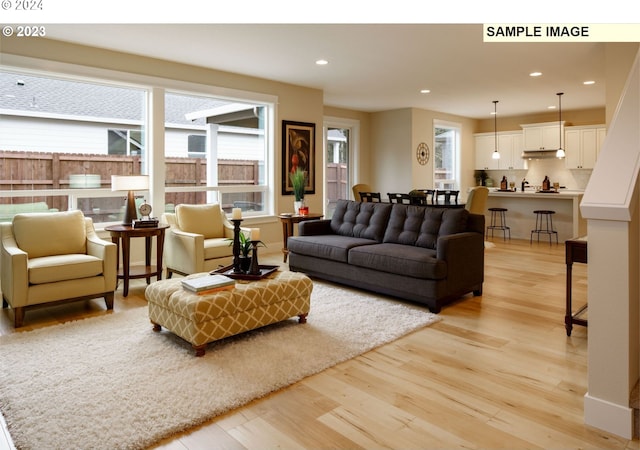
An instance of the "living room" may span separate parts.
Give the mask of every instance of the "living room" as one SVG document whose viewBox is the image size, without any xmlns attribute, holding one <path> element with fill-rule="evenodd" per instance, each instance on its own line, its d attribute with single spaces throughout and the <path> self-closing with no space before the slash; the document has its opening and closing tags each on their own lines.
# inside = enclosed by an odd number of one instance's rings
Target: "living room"
<svg viewBox="0 0 640 450">
<path fill-rule="evenodd" d="M 391 187 L 387 179 L 401 180 L 405 184 L 397 188 L 409 188 L 415 184 L 414 180 L 429 183 L 433 181 L 432 175 L 413 163 L 413 144 L 422 141 L 432 142 L 431 126 L 432 120 L 454 120 L 463 123 L 462 169 L 461 191 L 474 185 L 472 133 L 491 130 L 492 119 L 479 120 L 410 107 L 376 113 L 324 105 L 323 90 L 309 88 L 181 64 L 126 53 L 46 39 L 21 40 L 17 39 L 3 39 L 3 64 L 34 70 L 53 69 L 88 76 L 104 75 L 105 69 L 114 79 L 125 75 L 129 80 L 147 77 L 170 79 L 193 84 L 208 85 L 212 80 L 230 90 L 261 92 L 278 97 L 278 119 L 283 120 L 291 119 L 303 122 L 321 124 L 325 117 L 339 117 L 360 122 L 359 142 L 361 150 L 355 163 L 359 169 L 358 178 L 380 186 L 382 191 Z M 600 110 L 590 122 L 595 123 L 604 117 L 610 123 L 619 98 L 613 92 L 622 92 L 626 77 L 637 48 L 635 44 L 617 45 L 610 44 L 607 49 L 608 53 L 607 101 L 605 111 Z M 271 248 L 278 248 L 282 238 L 279 224 L 275 218 L 254 219 L 253 224 L 263 229 L 263 238 Z M 513 117 L 502 126 L 510 128 L 508 124 L 555 120 L 555 114 L 548 113 L 540 116 Z M 387 142 L 398 143 L 398 135 L 408 150 L 400 155 L 393 153 L 396 164 L 387 164 L 390 148 Z M 322 210 L 322 190 L 319 185 L 315 194 L 307 196 L 311 210 Z M 290 208 L 291 196 L 276 195 L 277 212 L 285 212 Z M 575 123 L 584 118 L 583 112 L 567 112 L 566 119 Z M 158 193 L 153 199 L 153 205 L 163 205 L 164 197 Z M 281 174 L 276 163 L 275 176 L 276 181 Z M 320 145 L 319 135 L 316 143 Z M 410 171 L 411 177 L 405 176 Z"/>
</svg>

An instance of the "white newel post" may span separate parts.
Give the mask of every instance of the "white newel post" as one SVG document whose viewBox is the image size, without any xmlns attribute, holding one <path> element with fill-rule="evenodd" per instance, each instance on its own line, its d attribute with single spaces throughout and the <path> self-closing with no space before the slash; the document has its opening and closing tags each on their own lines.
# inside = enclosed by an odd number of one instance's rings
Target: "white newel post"
<svg viewBox="0 0 640 450">
<path fill-rule="evenodd" d="M 588 224 L 588 390 L 584 398 L 584 423 L 629 439 L 638 432 L 634 429 L 633 410 L 630 406 L 630 395 L 639 376 L 640 346 L 640 212 L 639 198 L 640 148 L 640 70 L 637 54 L 631 71 L 582 201 L 581 210 Z"/>
</svg>

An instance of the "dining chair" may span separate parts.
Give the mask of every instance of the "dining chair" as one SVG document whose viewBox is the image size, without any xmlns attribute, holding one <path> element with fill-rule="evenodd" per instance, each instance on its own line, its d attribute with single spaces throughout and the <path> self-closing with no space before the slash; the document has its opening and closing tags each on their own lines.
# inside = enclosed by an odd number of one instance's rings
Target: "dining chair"
<svg viewBox="0 0 640 450">
<path fill-rule="evenodd" d="M 476 186 L 470 190 L 467 196 L 467 200 L 465 206 L 468 211 L 473 214 L 479 214 L 483 215 L 485 212 L 488 195 L 488 188 L 481 186 Z"/>
<path fill-rule="evenodd" d="M 445 204 L 453 203 L 457 204 L 458 200 L 459 190 L 436 190 L 435 197 L 435 203 L 440 203 L 441 198 Z"/>
<path fill-rule="evenodd" d="M 401 193 L 387 193 L 390 203 L 411 204 L 412 204 L 412 200 L 410 195 L 409 194 Z"/>
<path fill-rule="evenodd" d="M 372 190 L 371 186 L 367 184 L 361 183 L 353 185 L 352 190 L 354 198 L 357 201 L 360 197 L 360 192 L 371 192 Z"/>
<path fill-rule="evenodd" d="M 381 194 L 378 192 L 359 192 L 361 202 L 381 202 Z"/>
<path fill-rule="evenodd" d="M 412 204 L 420 205 L 424 205 L 433 204 L 434 200 L 434 196 L 436 191 L 432 189 L 414 189 L 409 192 L 412 202 Z"/>
</svg>

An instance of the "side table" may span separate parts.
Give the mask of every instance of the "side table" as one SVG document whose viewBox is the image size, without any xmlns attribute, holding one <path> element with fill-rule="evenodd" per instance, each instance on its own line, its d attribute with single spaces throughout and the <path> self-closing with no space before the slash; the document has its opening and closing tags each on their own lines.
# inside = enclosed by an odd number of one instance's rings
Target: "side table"
<svg viewBox="0 0 640 450">
<path fill-rule="evenodd" d="M 282 223 L 283 227 L 283 247 L 282 249 L 284 256 L 283 262 L 287 262 L 288 252 L 287 243 L 288 237 L 293 236 L 294 232 L 294 224 L 297 224 L 303 221 L 321 219 L 324 215 L 317 213 L 310 213 L 306 215 L 293 214 L 295 215 L 279 215 L 279 218 Z"/>
<path fill-rule="evenodd" d="M 565 241 L 566 265 L 566 304 L 565 325 L 567 336 L 571 335 L 573 324 L 587 326 L 589 320 L 578 317 L 586 311 L 588 305 L 586 303 L 574 313 L 572 311 L 572 266 L 574 262 L 587 264 L 587 236 Z"/>
<path fill-rule="evenodd" d="M 162 279 L 162 262 L 165 230 L 170 226 L 165 224 L 160 224 L 159 226 L 146 228 L 136 228 L 126 225 L 116 225 L 104 227 L 110 233 L 112 240 L 117 246 L 118 261 L 117 264 L 117 277 L 123 280 L 123 297 L 128 296 L 129 284 L 129 279 L 146 278 L 147 284 L 149 284 L 152 276 L 156 276 L 158 281 Z M 130 266 L 130 239 L 136 237 L 145 237 L 145 266 Z M 156 252 L 156 265 L 151 265 L 151 245 L 153 236 L 155 236 L 157 245 Z M 120 241 L 122 244 L 122 272 L 120 269 Z"/>
</svg>

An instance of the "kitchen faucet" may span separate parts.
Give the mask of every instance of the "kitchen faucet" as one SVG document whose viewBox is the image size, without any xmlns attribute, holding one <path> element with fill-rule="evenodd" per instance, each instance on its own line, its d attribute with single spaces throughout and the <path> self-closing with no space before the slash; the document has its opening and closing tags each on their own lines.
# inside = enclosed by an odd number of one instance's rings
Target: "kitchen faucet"
<svg viewBox="0 0 640 450">
<path fill-rule="evenodd" d="M 529 182 L 525 179 L 524 178 L 521 184 L 521 190 L 523 193 L 525 189 L 525 185 L 529 185 Z"/>
</svg>

